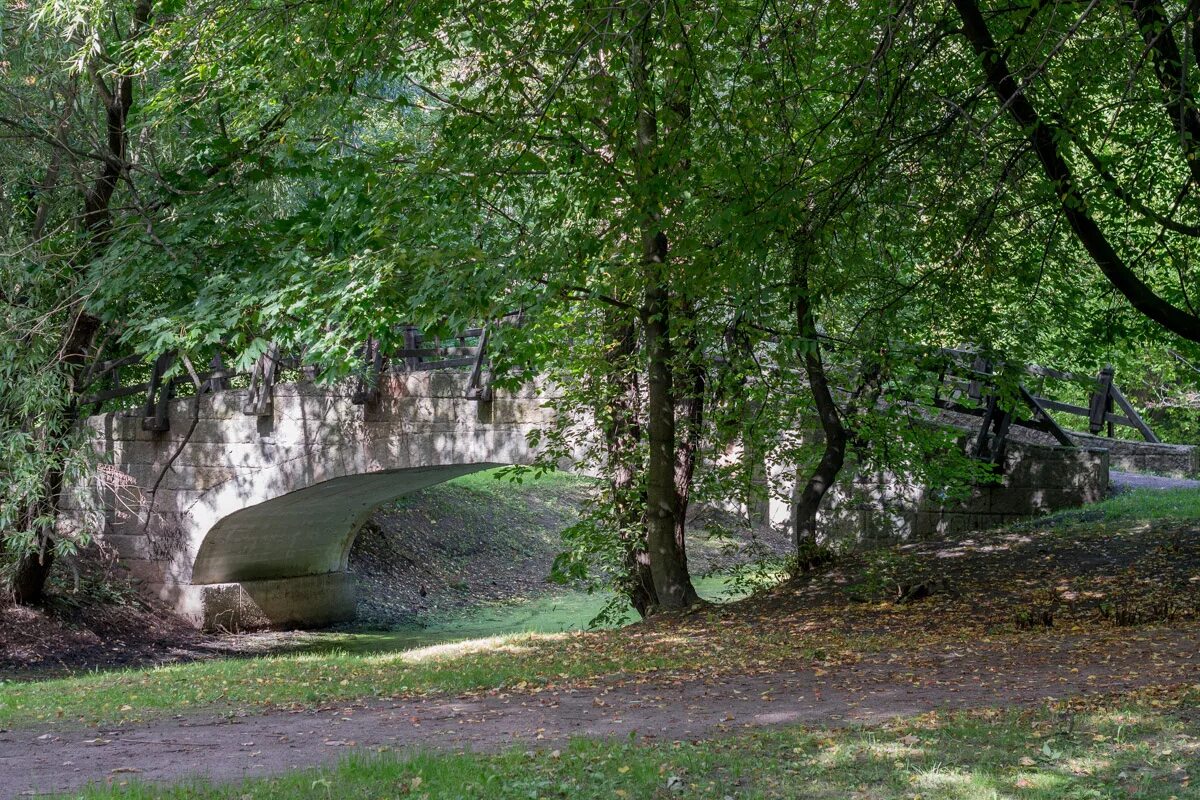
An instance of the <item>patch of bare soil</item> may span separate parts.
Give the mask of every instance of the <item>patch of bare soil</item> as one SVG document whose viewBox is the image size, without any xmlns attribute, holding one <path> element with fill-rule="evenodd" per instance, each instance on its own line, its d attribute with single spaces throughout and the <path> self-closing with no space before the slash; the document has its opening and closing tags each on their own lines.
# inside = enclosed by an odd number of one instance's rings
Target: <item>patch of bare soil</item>
<svg viewBox="0 0 1200 800">
<path fill-rule="evenodd" d="M 0 602 L 0 678 L 42 677 L 71 671 L 121 667 L 193 658 L 212 652 L 213 642 L 162 607 L 140 595 L 107 554 L 95 547 L 57 565 L 44 604 L 38 607 L 20 607 Z"/>
<path fill-rule="evenodd" d="M 925 541 L 849 555 L 823 569 L 798 578 L 747 603 L 762 605 L 760 612 L 799 613 L 817 606 L 876 617 L 889 606 L 924 610 L 931 624 L 997 628 L 1035 629 L 1168 623 L 1200 619 L 1200 526 L 1193 522 L 1057 522 L 1052 518 L 996 531 L 975 533 L 958 540 Z"/>
</svg>

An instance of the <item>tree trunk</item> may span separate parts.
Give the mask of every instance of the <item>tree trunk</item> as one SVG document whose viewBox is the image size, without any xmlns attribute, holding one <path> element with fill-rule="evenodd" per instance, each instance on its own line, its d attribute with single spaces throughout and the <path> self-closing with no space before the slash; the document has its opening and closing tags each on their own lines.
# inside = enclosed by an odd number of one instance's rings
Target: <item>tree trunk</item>
<svg viewBox="0 0 1200 800">
<path fill-rule="evenodd" d="M 127 168 L 128 118 L 134 102 L 134 74 L 132 69 L 117 70 L 110 86 L 98 70 L 89 68 L 93 85 L 104 106 L 105 148 L 104 157 L 83 195 L 81 225 L 86 245 L 81 258 L 74 266 L 74 281 L 64 287 L 64 294 L 70 294 L 75 310 L 64 336 L 58 368 L 72 390 L 102 323 L 99 318 L 85 310 L 79 287 L 91 259 L 102 253 L 109 241 L 112 228 L 112 201 L 118 185 Z M 39 551 L 22 556 L 13 579 L 13 593 L 18 602 L 31 603 L 40 600 L 53 563 L 51 531 L 41 531 Z M 136 0 L 127 42 L 135 41 L 144 35 L 148 27 L 152 10 L 152 0 Z M 46 483 L 49 488 L 45 501 L 52 515 L 57 508 L 63 480 L 61 468 L 56 466 L 47 471 Z M 33 233 L 35 239 L 41 235 L 48 211 L 39 208 Z M 71 114 L 65 114 L 55 136 L 65 138 L 65 126 Z M 76 412 L 73 404 L 63 411 L 67 422 L 72 421 Z M 56 181 L 60 166 L 52 164 L 53 175 L 47 177 Z M 65 443 L 57 442 L 54 446 L 65 447 Z"/>
<path fill-rule="evenodd" d="M 631 82 L 637 104 L 634 155 L 637 196 L 635 202 L 640 214 L 641 259 L 644 296 L 643 314 L 647 357 L 647 439 L 649 451 L 647 470 L 647 541 L 651 572 L 660 610 L 675 610 L 688 607 L 699 599 L 690 580 L 685 557 L 676 538 L 680 515 L 676 486 L 675 398 L 670 323 L 670 295 L 667 264 L 668 240 L 662 228 L 662 202 L 657 185 L 659 148 L 655 97 L 650 76 L 649 50 L 654 5 L 648 3 L 641 7 L 641 15 L 630 39 Z"/>
<path fill-rule="evenodd" d="M 637 371 L 633 363 L 637 348 L 637 333 L 633 322 L 617 318 L 615 312 L 609 310 L 607 324 L 613 343 L 608 357 L 616 367 L 609 403 L 609 421 L 604 430 L 614 514 L 623 551 L 625 574 L 621 585 L 635 610 L 644 618 L 658 605 L 646 542 L 646 526 L 644 497 L 637 480 L 640 463 L 639 448 L 642 436 L 639 417 L 641 401 Z"/>
<path fill-rule="evenodd" d="M 686 608 L 698 600 L 687 569 L 686 556 L 677 538 L 682 523 L 676 484 L 675 397 L 670 336 L 669 295 L 659 281 L 658 270 L 647 269 L 646 310 L 646 345 L 648 360 L 647 383 L 647 437 L 649 448 L 647 471 L 647 540 L 653 578 L 660 608 L 666 610 Z M 666 237 L 660 233 L 647 237 L 665 260 Z"/>
<path fill-rule="evenodd" d="M 13 575 L 11 589 L 13 598 L 18 604 L 29 605 L 39 603 L 44 597 L 45 586 L 53 565 L 54 559 L 53 549 L 45 549 L 41 552 L 27 553 L 19 560 Z"/>
<path fill-rule="evenodd" d="M 680 401 L 681 416 L 683 424 L 678 436 L 679 440 L 676 457 L 675 485 L 677 500 L 676 542 L 686 570 L 687 566 L 686 536 L 687 516 L 697 463 L 703 438 L 707 376 L 694 332 L 694 310 L 690 303 L 683 303 L 683 312 L 687 317 L 688 329 L 681 338 L 687 351 L 684 375 L 687 383 L 686 394 Z"/>
<path fill-rule="evenodd" d="M 803 250 L 808 244 L 801 244 L 798 248 L 793 274 L 797 331 L 804 345 L 804 367 L 813 397 L 824 438 L 824 449 L 822 458 L 795 500 L 792 515 L 793 531 L 799 569 L 809 569 L 821 561 L 817 530 L 817 518 L 822 502 L 839 475 L 844 464 L 849 437 L 832 393 L 822 359 L 819 339 L 812 307 L 808 262 Z M 797 472 L 797 486 L 802 477 Z"/>
</svg>

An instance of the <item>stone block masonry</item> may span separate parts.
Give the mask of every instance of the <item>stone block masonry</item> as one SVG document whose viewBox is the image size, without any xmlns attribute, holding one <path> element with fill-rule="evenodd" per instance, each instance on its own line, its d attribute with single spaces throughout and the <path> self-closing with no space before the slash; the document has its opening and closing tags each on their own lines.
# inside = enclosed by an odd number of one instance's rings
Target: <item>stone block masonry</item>
<svg viewBox="0 0 1200 800">
<path fill-rule="evenodd" d="M 1110 468 L 1115 471 L 1150 474 L 1176 478 L 1191 479 L 1200 478 L 1200 447 L 1193 445 L 1167 444 L 1094 436 L 1085 433 L 1069 432 L 1068 436 L 1081 447 L 1106 449 L 1109 454 Z"/>
<path fill-rule="evenodd" d="M 1109 450 L 1097 448 L 1054 447 L 1009 441 L 997 483 L 972 487 L 967 498 L 948 500 L 937 487 L 921 486 L 910 477 L 888 471 L 860 472 L 848 463 L 845 475 L 831 491 L 819 522 L 824 536 L 831 540 L 871 545 L 920 538 L 940 537 L 999 527 L 1021 520 L 1102 500 L 1108 494 Z"/>
<path fill-rule="evenodd" d="M 466 374 L 431 371 L 384 375 L 378 403 L 368 407 L 353 404 L 351 387 L 300 383 L 275 385 L 270 417 L 244 415 L 245 391 L 234 390 L 171 401 L 168 432 L 145 432 L 138 412 L 114 412 L 84 421 L 97 451 L 111 466 L 103 485 L 74 488 L 63 497 L 63 525 L 101 526 L 100 535 L 118 550 L 130 571 L 197 626 L 234 630 L 268 626 L 321 626 L 354 618 L 353 583 L 345 573 L 350 544 L 376 505 L 436 483 L 493 466 L 532 463 L 536 455 L 528 434 L 553 424 L 554 416 L 536 383 L 484 402 L 466 399 Z M 100 507 L 104 518 L 97 523 L 81 509 Z"/>
</svg>

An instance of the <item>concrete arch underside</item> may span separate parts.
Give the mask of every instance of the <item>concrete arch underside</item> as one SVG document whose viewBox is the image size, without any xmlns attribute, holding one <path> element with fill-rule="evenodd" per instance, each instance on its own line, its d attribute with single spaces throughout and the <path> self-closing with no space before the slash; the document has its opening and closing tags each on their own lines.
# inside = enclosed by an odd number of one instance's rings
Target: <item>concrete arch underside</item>
<svg viewBox="0 0 1200 800">
<path fill-rule="evenodd" d="M 270 626 L 322 626 L 354 619 L 356 602 L 354 580 L 346 571 L 351 545 L 375 508 L 396 498 L 463 475 L 502 465 L 482 463 L 435 467 L 401 469 L 332 479 L 240 510 L 221 519 L 204 538 L 195 557 L 190 584 L 176 603 L 192 610 L 190 616 L 200 619 L 205 627 L 235 629 Z"/>
</svg>

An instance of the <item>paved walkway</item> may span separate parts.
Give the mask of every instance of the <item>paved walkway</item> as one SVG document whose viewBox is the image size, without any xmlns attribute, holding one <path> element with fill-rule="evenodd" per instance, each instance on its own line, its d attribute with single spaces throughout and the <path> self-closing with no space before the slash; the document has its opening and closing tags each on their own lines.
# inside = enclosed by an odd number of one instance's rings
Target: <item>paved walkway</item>
<svg viewBox="0 0 1200 800">
<path fill-rule="evenodd" d="M 1117 493 L 1134 489 L 1156 489 L 1161 490 L 1184 489 L 1200 489 L 1200 480 L 1172 478 L 1143 474 L 1114 471 L 1110 471 L 1110 483 L 1113 489 Z"/>
</svg>

